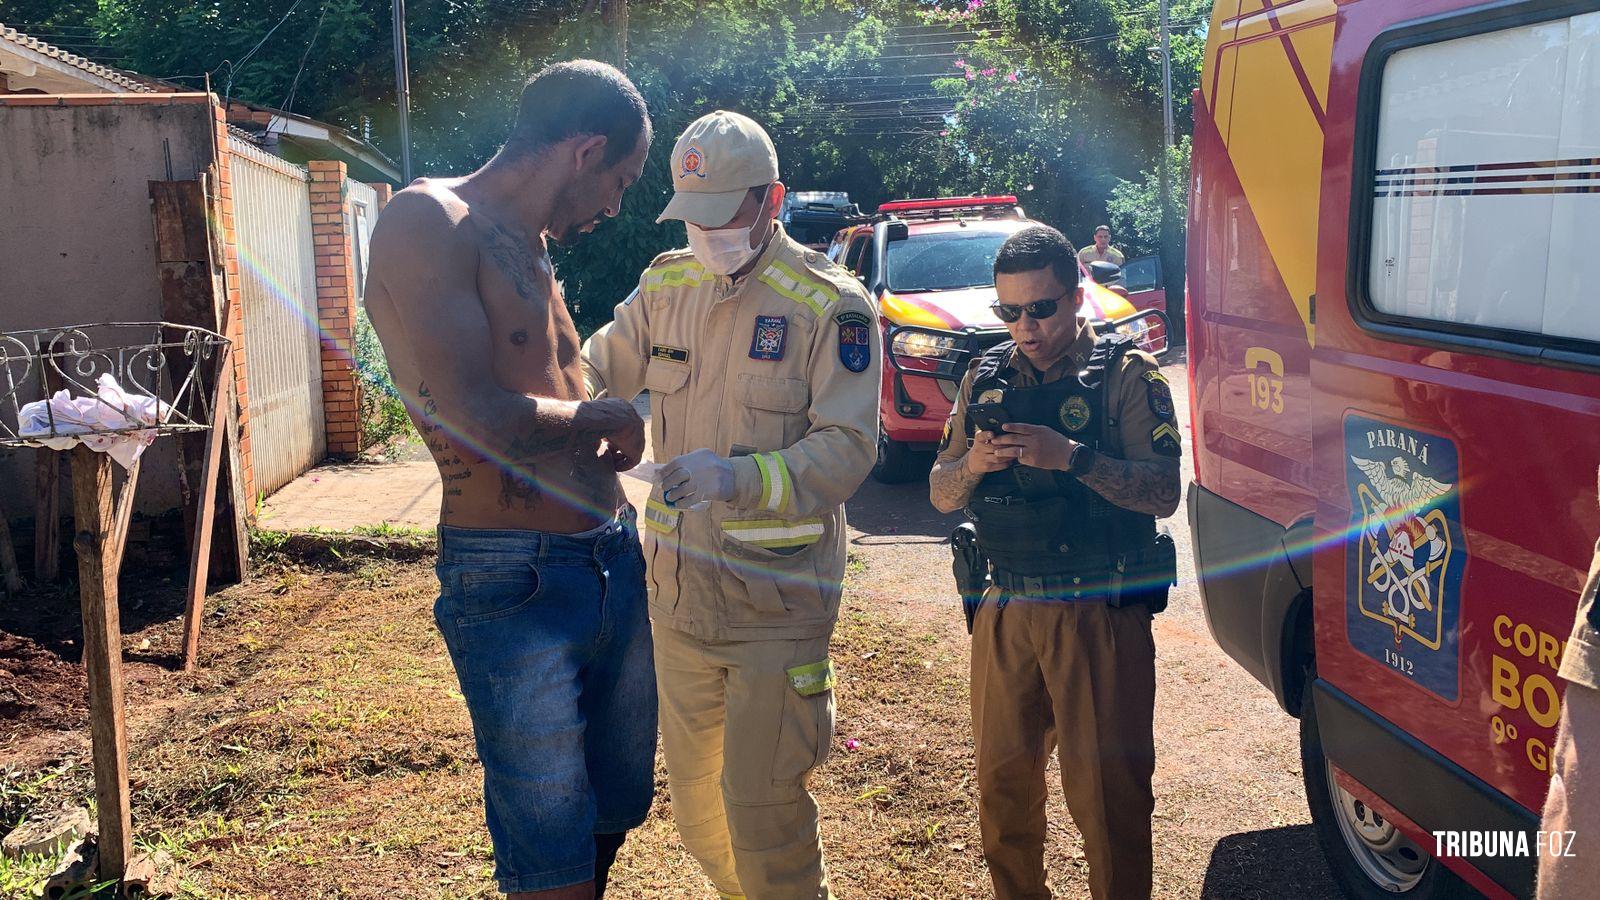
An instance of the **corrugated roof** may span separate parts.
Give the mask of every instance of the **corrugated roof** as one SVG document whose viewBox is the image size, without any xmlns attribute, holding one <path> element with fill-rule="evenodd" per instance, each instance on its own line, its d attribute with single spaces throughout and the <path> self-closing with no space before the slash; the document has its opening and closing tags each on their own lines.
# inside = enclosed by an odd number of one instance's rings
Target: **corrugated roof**
<svg viewBox="0 0 1600 900">
<path fill-rule="evenodd" d="M 104 66 L 21 32 L 0 22 L 0 40 L 31 50 L 81 70 L 132 92 L 145 93 L 154 92 L 152 88 L 135 80 L 118 70 Z"/>
</svg>

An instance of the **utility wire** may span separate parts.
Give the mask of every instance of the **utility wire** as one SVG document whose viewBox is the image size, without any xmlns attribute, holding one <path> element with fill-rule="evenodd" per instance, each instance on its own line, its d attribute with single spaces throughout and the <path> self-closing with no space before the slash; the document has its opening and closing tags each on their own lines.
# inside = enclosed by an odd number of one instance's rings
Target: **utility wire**
<svg viewBox="0 0 1600 900">
<path fill-rule="evenodd" d="M 303 0 L 295 0 L 283 16 L 237 64 L 228 61 L 229 68 L 229 75 L 225 83 L 223 103 L 225 109 L 231 96 L 231 86 L 236 74 L 261 48 L 272 35 L 282 26 L 298 7 Z"/>
<path fill-rule="evenodd" d="M 285 100 L 281 108 L 286 112 L 292 112 L 292 106 L 301 76 L 305 69 L 311 51 L 319 35 L 327 10 L 327 0 L 324 0 L 322 7 L 310 38 L 300 60 L 299 66 L 293 79 Z"/>
</svg>

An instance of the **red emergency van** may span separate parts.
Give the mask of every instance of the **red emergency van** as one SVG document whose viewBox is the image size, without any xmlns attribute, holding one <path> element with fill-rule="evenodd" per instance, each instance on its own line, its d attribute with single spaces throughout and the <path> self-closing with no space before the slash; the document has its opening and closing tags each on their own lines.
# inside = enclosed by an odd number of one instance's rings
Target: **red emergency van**
<svg viewBox="0 0 1600 900">
<path fill-rule="evenodd" d="M 1537 861 L 1537 830 L 1563 691 L 1556 672 L 1600 522 L 1594 489 L 1600 460 L 1600 2 L 1467 2 L 1452 0 L 1219 0 L 1214 7 L 1196 105 L 1188 254 L 1188 329 L 1195 473 L 1188 504 L 1205 615 L 1215 640 L 1300 719 L 1304 780 L 1316 829 L 1333 871 L 1352 897 L 1446 896 L 1465 882 L 1489 896 L 1531 896 Z M 1579 837 L 1578 852 L 1600 852 L 1600 835 Z"/>
</svg>

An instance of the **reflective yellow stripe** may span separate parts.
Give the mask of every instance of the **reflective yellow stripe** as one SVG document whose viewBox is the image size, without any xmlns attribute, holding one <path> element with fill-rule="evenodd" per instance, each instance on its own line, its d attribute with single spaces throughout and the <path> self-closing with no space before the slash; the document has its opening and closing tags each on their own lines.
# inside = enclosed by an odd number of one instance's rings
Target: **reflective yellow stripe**
<svg viewBox="0 0 1600 900">
<path fill-rule="evenodd" d="M 669 287 L 684 286 L 697 286 L 706 280 L 704 267 L 696 261 L 687 261 L 646 271 L 642 280 L 642 289 L 646 291 L 654 291 Z"/>
<path fill-rule="evenodd" d="M 1172 439 L 1181 443 L 1181 438 L 1179 433 L 1175 427 L 1169 423 L 1161 423 L 1152 433 L 1152 440 L 1160 439 L 1164 434 L 1171 437 Z"/>
<path fill-rule="evenodd" d="M 826 692 L 835 686 L 835 675 L 831 660 L 826 659 L 820 662 L 789 668 L 786 672 L 793 688 L 802 696 L 812 696 Z"/>
<path fill-rule="evenodd" d="M 652 498 L 647 500 L 645 515 L 645 523 L 647 528 L 654 531 L 665 533 L 672 531 L 676 526 L 681 513 L 667 506 L 661 501 Z"/>
<path fill-rule="evenodd" d="M 781 295 L 802 304 L 813 311 L 816 315 L 821 316 L 826 308 L 838 299 L 838 293 L 830 285 L 800 276 L 782 261 L 773 260 L 758 279 L 771 287 Z"/>
<path fill-rule="evenodd" d="M 792 480 L 783 457 L 778 453 L 753 455 L 761 475 L 762 489 L 758 505 L 772 512 L 782 512 L 789 508 L 793 492 Z"/>
<path fill-rule="evenodd" d="M 825 526 L 820 517 L 802 520 L 760 519 L 726 520 L 722 526 L 724 534 L 742 542 L 766 548 L 784 548 L 810 545 L 818 541 L 825 531 Z"/>
</svg>

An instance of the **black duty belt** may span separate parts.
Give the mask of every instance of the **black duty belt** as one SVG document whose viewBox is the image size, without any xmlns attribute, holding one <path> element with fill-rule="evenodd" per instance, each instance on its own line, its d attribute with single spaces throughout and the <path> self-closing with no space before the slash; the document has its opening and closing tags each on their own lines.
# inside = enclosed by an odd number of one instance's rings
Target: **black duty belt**
<svg viewBox="0 0 1600 900">
<path fill-rule="evenodd" d="M 992 574 L 993 582 L 1004 591 L 1028 596 L 1045 597 L 1073 601 L 1105 601 L 1109 593 L 1108 587 L 1102 578 L 1057 575 L 1035 576 L 1023 576 L 996 569 Z"/>
</svg>

